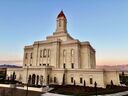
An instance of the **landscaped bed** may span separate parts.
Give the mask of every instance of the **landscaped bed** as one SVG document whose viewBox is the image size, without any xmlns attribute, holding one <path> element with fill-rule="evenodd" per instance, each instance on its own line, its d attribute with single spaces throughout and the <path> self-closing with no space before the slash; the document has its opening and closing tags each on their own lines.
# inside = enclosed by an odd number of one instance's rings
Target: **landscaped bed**
<svg viewBox="0 0 128 96">
<path fill-rule="evenodd" d="M 94 95 L 99 94 L 97 95 L 105 94 L 118 93 L 116 92 L 128 91 L 128 87 L 118 86 L 112 85 L 114 86 L 108 85 L 107 88 L 101 88 L 91 87 L 85 86 L 69 85 L 50 85 L 50 87 L 55 88 L 49 92 L 54 93 L 69 95 L 78 96 L 85 96 Z M 18 89 L 14 88 L 6 88 L 0 87 L 0 96 L 26 96 L 26 94 L 27 91 L 25 90 Z M 42 92 L 30 91 L 29 92 L 28 90 L 28 94 L 27 96 L 42 96 L 40 95 L 43 94 Z"/>
<path fill-rule="evenodd" d="M 85 86 L 87 87 L 82 86 L 70 85 L 61 86 L 63 85 L 59 86 L 61 85 L 51 85 L 51 87 L 55 88 L 51 91 L 49 92 L 63 94 L 68 95 L 83 96 L 93 95 L 98 94 L 98 95 L 105 94 L 118 93 L 116 92 L 128 91 L 128 87 L 116 86 L 113 85 L 113 86 L 108 85 L 107 88 L 99 88 L 89 87 Z"/>
</svg>

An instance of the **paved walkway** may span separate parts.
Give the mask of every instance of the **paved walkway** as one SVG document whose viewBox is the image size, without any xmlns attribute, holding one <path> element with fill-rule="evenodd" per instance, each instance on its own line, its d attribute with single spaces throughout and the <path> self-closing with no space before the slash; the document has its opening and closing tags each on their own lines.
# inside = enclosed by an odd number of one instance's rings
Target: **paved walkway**
<svg viewBox="0 0 128 96">
<path fill-rule="evenodd" d="M 128 91 L 123 91 L 125 92 L 121 92 L 112 94 L 100 95 L 97 96 L 121 96 L 128 95 Z"/>
<path fill-rule="evenodd" d="M 42 96 L 68 96 L 70 95 L 65 95 L 52 93 L 46 93 L 41 95 Z"/>
</svg>

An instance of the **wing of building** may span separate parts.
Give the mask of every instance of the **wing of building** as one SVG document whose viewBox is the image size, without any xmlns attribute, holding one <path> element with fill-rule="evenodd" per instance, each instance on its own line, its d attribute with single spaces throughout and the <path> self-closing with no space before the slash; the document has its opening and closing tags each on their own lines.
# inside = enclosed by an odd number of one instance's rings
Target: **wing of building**
<svg viewBox="0 0 128 96">
<path fill-rule="evenodd" d="M 21 68 L 8 68 L 7 71 L 7 75 L 8 77 L 15 72 L 17 80 L 22 82 L 25 83 L 29 82 L 28 83 L 33 85 L 52 84 L 60 84 L 58 85 L 65 84 L 69 84 L 84 85 L 86 81 L 86 86 L 94 86 L 94 82 L 97 82 L 98 87 L 104 87 L 108 84 L 110 84 L 111 80 L 112 80 L 114 84 L 119 85 L 120 83 L 119 78 L 119 74 L 118 72 L 113 70 L 105 71 L 101 69 L 96 69 L 95 49 L 91 46 L 89 42 L 87 41 L 82 42 L 77 39 L 75 39 L 71 37 L 67 30 L 67 19 L 62 10 L 57 17 L 56 20 L 56 29 L 52 36 L 48 36 L 47 35 L 46 40 L 40 41 L 35 41 L 32 45 L 26 46 L 25 45 L 24 52 L 23 67 Z"/>
</svg>

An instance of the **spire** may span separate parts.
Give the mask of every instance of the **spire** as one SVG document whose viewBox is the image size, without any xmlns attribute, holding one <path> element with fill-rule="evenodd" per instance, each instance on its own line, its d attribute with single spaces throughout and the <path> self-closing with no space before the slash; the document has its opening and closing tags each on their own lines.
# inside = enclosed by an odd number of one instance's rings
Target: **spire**
<svg viewBox="0 0 128 96">
<path fill-rule="evenodd" d="M 58 14 L 57 18 L 64 17 L 66 20 L 66 17 L 63 11 L 63 10 Z"/>
</svg>

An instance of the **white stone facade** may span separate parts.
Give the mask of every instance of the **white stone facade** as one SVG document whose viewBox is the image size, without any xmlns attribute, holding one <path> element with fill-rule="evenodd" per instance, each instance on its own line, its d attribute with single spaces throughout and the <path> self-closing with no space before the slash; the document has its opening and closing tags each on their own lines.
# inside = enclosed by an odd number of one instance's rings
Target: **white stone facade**
<svg viewBox="0 0 128 96">
<path fill-rule="evenodd" d="M 95 51 L 89 42 L 81 42 L 78 40 L 73 38 L 68 34 L 67 29 L 67 20 L 63 12 L 61 11 L 59 15 L 57 17 L 56 26 L 56 30 L 53 34 L 52 36 L 48 36 L 45 41 L 38 41 L 34 42 L 34 44 L 29 46 L 25 46 L 24 51 L 23 68 L 11 68 L 7 69 L 7 76 L 10 76 L 14 71 L 16 74 L 16 79 L 25 83 L 29 82 L 31 84 L 59 84 L 61 85 L 62 83 L 69 84 L 74 84 L 74 81 L 76 85 L 84 85 L 85 82 L 87 87 L 88 86 L 94 86 L 94 82 L 98 82 L 97 83 L 99 87 L 104 87 L 108 84 L 110 84 L 111 80 L 112 80 L 114 84 L 119 85 L 119 72 L 111 70 L 107 71 L 96 69 Z"/>
</svg>

